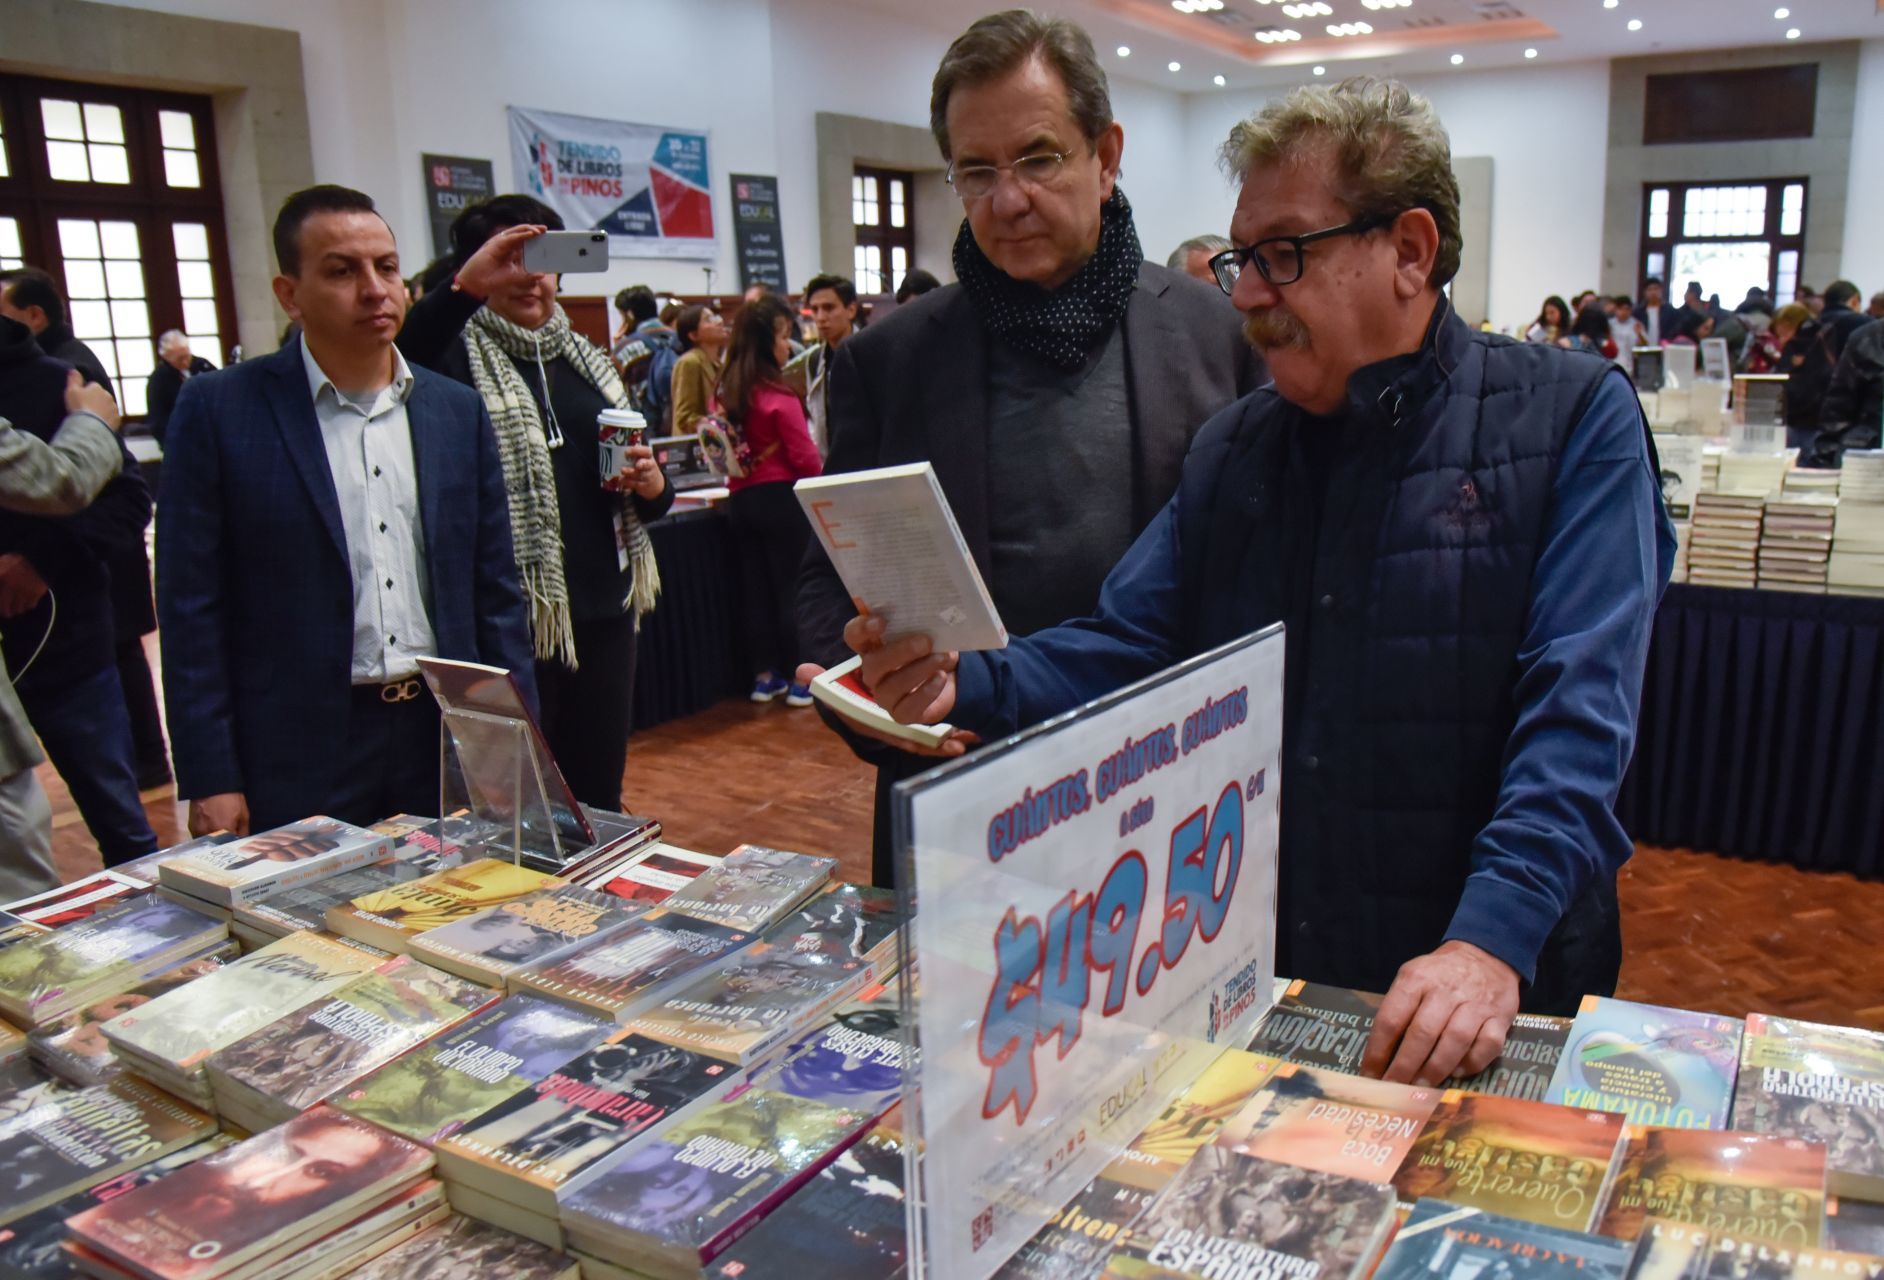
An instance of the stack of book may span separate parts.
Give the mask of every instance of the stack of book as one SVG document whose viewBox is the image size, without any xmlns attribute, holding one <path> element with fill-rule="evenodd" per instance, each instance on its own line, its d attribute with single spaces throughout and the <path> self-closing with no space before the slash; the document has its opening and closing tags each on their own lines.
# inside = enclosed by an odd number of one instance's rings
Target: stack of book
<svg viewBox="0 0 1884 1280">
<path fill-rule="evenodd" d="M 364 1266 L 348 1273 L 347 1280 L 418 1280 L 423 1277 L 490 1277 L 494 1280 L 579 1280 L 578 1264 L 571 1256 L 473 1219 L 454 1215 L 390 1250 Z"/>
<path fill-rule="evenodd" d="M 1844 457 L 1837 516 L 1827 574 L 1828 588 L 1836 593 L 1873 596 L 1884 595 L 1884 450 L 1848 451 Z"/>
<path fill-rule="evenodd" d="M 129 896 L 149 892 L 152 886 L 149 882 L 116 870 L 105 869 L 59 887 L 0 906 L 0 911 L 11 917 L 50 928 L 56 928 L 87 918 L 105 906 Z"/>
<path fill-rule="evenodd" d="M 227 927 L 212 914 L 145 893 L 117 902 L 81 921 L 25 939 L 0 952 L 0 1014 L 21 1029 L 33 1029 L 62 1019 L 104 998 L 125 992 L 184 962 L 208 952 L 227 940 Z"/>
<path fill-rule="evenodd" d="M 264 900 L 234 907 L 229 929 L 249 950 L 257 949 L 297 931 L 325 931 L 328 909 L 431 875 L 453 860 L 453 855 L 440 852 L 436 841 L 416 842 L 408 839 L 396 845 L 390 858 L 276 892 Z"/>
<path fill-rule="evenodd" d="M 236 959 L 236 943 L 230 938 L 181 962 L 132 989 L 97 1000 L 69 1016 L 36 1029 L 26 1040 L 31 1060 L 57 1078 L 80 1087 L 101 1083 L 121 1070 L 122 1065 L 101 1032 L 103 1024 L 167 992 L 186 985 Z"/>
<path fill-rule="evenodd" d="M 640 856 L 624 865 L 591 874 L 582 881 L 584 886 L 628 900 L 658 904 L 720 862 L 720 858 L 687 850 L 663 843 L 655 843 Z"/>
<path fill-rule="evenodd" d="M 1773 495 L 1766 500 L 1758 556 L 1758 587 L 1823 595 L 1827 582 L 1827 567 L 1832 545 L 1838 498 L 1814 493 Z"/>
<path fill-rule="evenodd" d="M 252 1137 L 71 1218 L 67 1248 L 82 1271 L 101 1280 L 129 1277 L 163 1280 L 221 1280 L 233 1276 L 344 1274 L 447 1217 L 441 1184 L 429 1177 L 432 1155 L 422 1147 L 326 1107 L 316 1107 L 271 1132 Z"/>
<path fill-rule="evenodd" d="M 482 858 L 363 895 L 327 908 L 325 926 L 335 934 L 392 952 L 404 953 L 417 935 L 535 892 L 565 884 L 564 879 L 496 858 Z"/>
<path fill-rule="evenodd" d="M 1721 463 L 1727 452 L 1725 446 L 1715 445 L 1704 445 L 1702 452 L 1701 491 L 1711 491 L 1720 489 Z"/>
<path fill-rule="evenodd" d="M 1781 491 L 1788 495 L 1815 496 L 1835 498 L 1840 495 L 1841 471 L 1835 470 L 1795 467 L 1786 473 Z"/>
<path fill-rule="evenodd" d="M 262 833 L 219 844 L 205 845 L 164 859 L 158 865 L 159 889 L 178 900 L 209 906 L 227 919 L 233 907 L 263 900 L 278 891 L 390 857 L 394 843 L 391 837 L 330 818 L 313 817 Z"/>
<path fill-rule="evenodd" d="M 215 1101 L 205 1068 L 208 1057 L 284 1015 L 328 994 L 358 975 L 371 971 L 389 958 L 385 953 L 315 933 L 296 933 L 104 1023 L 101 1032 L 126 1069 L 204 1108 L 213 1109 Z"/>
<path fill-rule="evenodd" d="M 1729 450 L 1720 455 L 1716 486 L 1719 491 L 1755 493 L 1763 496 L 1780 491 L 1792 462 L 1792 454 L 1785 452 L 1750 452 Z"/>
<path fill-rule="evenodd" d="M 434 966 L 490 987 L 503 988 L 518 972 L 545 964 L 585 943 L 617 935 L 632 926 L 647 910 L 646 905 L 566 884 L 533 892 L 513 901 L 494 906 L 418 935 L 410 942 L 410 954 Z"/>
<path fill-rule="evenodd" d="M 586 942 L 553 962 L 515 975 L 511 984 L 513 991 L 542 995 L 607 1017 L 626 1025 L 687 982 L 724 962 L 755 939 L 751 933 L 656 909 L 623 933 Z"/>
<path fill-rule="evenodd" d="M 1766 490 L 1705 491 L 1697 496 L 1695 518 L 1688 559 L 1688 581 L 1700 585 L 1752 588 L 1757 585 L 1759 542 Z"/>
<path fill-rule="evenodd" d="M 835 859 L 742 844 L 713 868 L 674 892 L 664 903 L 664 909 L 747 932 L 757 932 L 769 927 L 827 885 L 836 864 Z"/>
<path fill-rule="evenodd" d="M 328 997 L 310 1002 L 213 1054 L 207 1061 L 207 1075 L 219 1115 L 254 1134 L 283 1122 L 492 1003 L 497 995 L 488 989 L 404 956 L 338 986 Z"/>
</svg>

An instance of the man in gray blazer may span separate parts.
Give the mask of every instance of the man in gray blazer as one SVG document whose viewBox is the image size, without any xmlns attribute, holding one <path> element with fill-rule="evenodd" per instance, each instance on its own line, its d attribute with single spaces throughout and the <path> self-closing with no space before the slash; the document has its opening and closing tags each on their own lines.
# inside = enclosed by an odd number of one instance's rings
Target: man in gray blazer
<svg viewBox="0 0 1884 1280">
<path fill-rule="evenodd" d="M 1145 261 L 1118 178 L 1124 141 L 1090 37 L 1075 24 L 1014 9 L 978 20 L 945 53 L 932 88 L 931 125 L 967 217 L 953 249 L 958 284 L 929 293 L 846 340 L 831 365 L 829 473 L 929 460 L 1008 630 L 1018 636 L 1091 611 L 1105 576 L 1174 491 L 1192 435 L 1208 417 L 1263 382 L 1261 364 L 1241 334 L 1241 317 L 1217 288 Z M 815 541 L 799 585 L 799 648 L 816 662 L 832 664 L 850 657 L 841 633 L 856 609 Z M 847 731 L 827 716 L 863 758 L 879 766 L 873 879 L 891 886 L 888 787 L 929 762 Z"/>
<path fill-rule="evenodd" d="M 97 385 L 86 385 L 76 369 L 69 376 L 66 398 L 67 418 L 49 443 L 0 419 L 0 508 L 32 515 L 68 515 L 84 508 L 121 470 L 120 446 L 114 431 L 120 417 L 109 393 Z M 44 757 L 9 677 L 0 662 L 0 852 L 0 901 L 11 901 L 59 884 L 50 853 L 50 805 L 33 769 Z"/>
</svg>

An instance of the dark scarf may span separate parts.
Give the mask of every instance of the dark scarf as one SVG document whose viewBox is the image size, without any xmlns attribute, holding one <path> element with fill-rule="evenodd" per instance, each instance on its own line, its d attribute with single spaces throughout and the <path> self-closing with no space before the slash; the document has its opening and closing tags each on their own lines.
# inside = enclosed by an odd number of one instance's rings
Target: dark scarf
<svg viewBox="0 0 1884 1280">
<path fill-rule="evenodd" d="M 958 278 L 988 330 L 1024 351 L 1069 372 L 1079 370 L 1126 310 L 1143 258 L 1129 203 L 1117 185 L 1102 209 L 1102 224 L 1096 252 L 1071 278 L 1054 291 L 1011 278 L 984 256 L 965 219 L 954 246 L 953 263 Z"/>
</svg>

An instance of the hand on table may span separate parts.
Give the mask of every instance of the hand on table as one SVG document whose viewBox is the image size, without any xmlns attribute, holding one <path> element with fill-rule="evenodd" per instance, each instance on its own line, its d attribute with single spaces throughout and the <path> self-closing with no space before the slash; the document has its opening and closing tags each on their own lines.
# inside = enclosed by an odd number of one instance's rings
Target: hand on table
<svg viewBox="0 0 1884 1280">
<path fill-rule="evenodd" d="M 646 500 L 652 501 L 660 496 L 667 484 L 666 476 L 655 461 L 652 448 L 645 445 L 635 445 L 626 450 L 629 461 L 619 473 L 604 482 L 604 487 L 613 491 L 629 491 Z"/>
<path fill-rule="evenodd" d="M 68 374 L 64 397 L 67 413 L 88 413 L 97 417 L 115 431 L 121 427 L 121 413 L 110 392 L 100 385 L 86 383 L 79 370 L 73 368 Z"/>
<path fill-rule="evenodd" d="M 244 793 L 224 793 L 193 800 L 189 806 L 188 829 L 192 837 L 206 836 L 221 830 L 239 836 L 249 835 L 249 816 Z"/>
<path fill-rule="evenodd" d="M 458 270 L 453 281 L 459 290 L 479 300 L 487 299 L 500 290 L 522 284 L 534 274 L 525 270 L 522 261 L 523 243 L 544 233 L 548 228 L 538 225 L 518 225 L 499 231 L 483 244 Z"/>
<path fill-rule="evenodd" d="M 1361 1063 L 1363 1074 L 1397 1082 L 1434 1086 L 1454 1075 L 1475 1075 L 1498 1057 L 1519 1003 L 1519 975 L 1509 965 L 1471 943 L 1454 940 L 1403 965 L 1383 1000 Z"/>
<path fill-rule="evenodd" d="M 36 607 L 46 596 L 48 588 L 29 560 L 17 553 L 0 554 L 0 618 L 18 617 Z"/>
</svg>

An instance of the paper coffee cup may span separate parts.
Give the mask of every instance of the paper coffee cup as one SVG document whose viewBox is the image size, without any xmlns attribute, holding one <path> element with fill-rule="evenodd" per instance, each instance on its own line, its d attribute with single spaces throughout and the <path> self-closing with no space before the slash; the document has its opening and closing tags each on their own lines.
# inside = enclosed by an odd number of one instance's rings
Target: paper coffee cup
<svg viewBox="0 0 1884 1280">
<path fill-rule="evenodd" d="M 601 474 L 605 481 L 614 479 L 629 463 L 628 449 L 644 443 L 647 426 L 642 416 L 634 410 L 610 408 L 597 413 L 597 424 Z"/>
</svg>

